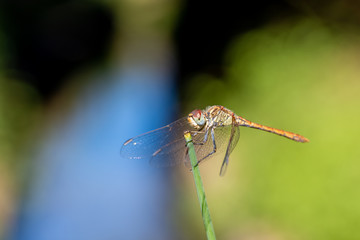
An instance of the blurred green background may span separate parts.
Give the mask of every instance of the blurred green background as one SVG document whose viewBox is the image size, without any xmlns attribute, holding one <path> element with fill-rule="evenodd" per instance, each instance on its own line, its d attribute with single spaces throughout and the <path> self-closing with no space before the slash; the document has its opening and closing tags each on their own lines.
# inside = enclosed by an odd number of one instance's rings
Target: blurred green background
<svg viewBox="0 0 360 240">
<path fill-rule="evenodd" d="M 360 239 L 357 229 L 360 223 L 360 191 L 358 185 L 360 180 L 359 169 L 360 148 L 357 147 L 360 128 L 356 125 L 360 121 L 359 105 L 360 101 L 359 37 L 354 33 L 334 31 L 315 19 L 302 19 L 298 21 L 273 24 L 249 32 L 235 39 L 226 51 L 225 57 L 228 67 L 223 80 L 202 74 L 197 75 L 189 88 L 187 98 L 194 101 L 199 105 L 206 105 L 206 100 L 229 107 L 237 114 L 253 121 L 299 133 L 310 139 L 308 144 L 299 144 L 277 136 L 250 129 L 241 129 L 241 137 L 238 145 L 231 157 L 229 169 L 225 178 L 215 177 L 222 160 L 203 167 L 205 185 L 208 193 L 208 201 L 212 211 L 215 229 L 225 238 L 234 239 Z M 197 214 L 194 208 L 193 217 Z"/>
<path fill-rule="evenodd" d="M 210 105 L 222 105 L 232 110 L 238 115 L 257 123 L 298 133 L 310 139 L 310 143 L 300 144 L 275 135 L 242 127 L 240 141 L 231 156 L 228 170 L 224 178 L 218 176 L 222 159 L 206 162 L 200 166 L 217 239 L 290 239 L 319 240 L 360 239 L 358 228 L 360 224 L 360 151 L 358 138 L 360 134 L 360 41 L 358 6 L 351 1 L 284 1 L 275 1 L 237 8 L 229 4 L 218 9 L 214 1 L 198 3 L 175 1 L 168 3 L 154 1 L 124 1 L 120 5 L 109 1 L 104 5 L 113 11 L 114 31 L 103 44 L 114 50 L 129 35 L 141 38 L 144 34 L 169 33 L 165 38 L 177 53 L 179 105 L 183 116 L 195 108 L 204 108 Z M 9 23 L 3 23 L 0 33 L 0 104 L 0 234 L 5 235 L 11 228 L 24 191 L 23 183 L 27 178 L 26 168 L 33 163 L 22 160 L 23 154 L 29 154 L 28 143 L 39 136 L 48 111 L 64 113 L 52 104 L 55 99 L 70 98 L 81 84 L 68 80 L 81 71 L 77 69 L 68 72 L 59 80 L 68 79 L 47 92 L 34 82 L 34 77 L 27 81 L 26 71 L 14 63 L 16 45 L 8 35 Z M 183 166 L 173 176 L 175 190 L 174 221 L 185 239 L 199 239 L 204 238 L 201 216 L 191 175 Z M 159 18 L 160 14 L 163 18 L 150 27 L 136 29 L 137 25 L 143 25 L 141 15 L 145 20 Z M 96 58 L 99 65 L 107 63 L 113 59 L 113 51 Z M 210 26 L 202 27 L 199 21 L 209 21 Z M 77 63 L 82 72 L 85 65 L 80 59 Z M 223 22 L 228 10 L 233 17 Z M 64 93 L 64 89 L 71 89 L 72 94 Z M 121 31 L 115 26 L 122 21 Z M 94 66 L 84 60 L 87 68 Z M 221 34 L 227 35 L 220 42 Z M 252 10 L 245 14 L 248 6 Z M 59 103 L 67 105 L 69 100 Z M 193 23 L 194 29 L 188 30 Z"/>
</svg>

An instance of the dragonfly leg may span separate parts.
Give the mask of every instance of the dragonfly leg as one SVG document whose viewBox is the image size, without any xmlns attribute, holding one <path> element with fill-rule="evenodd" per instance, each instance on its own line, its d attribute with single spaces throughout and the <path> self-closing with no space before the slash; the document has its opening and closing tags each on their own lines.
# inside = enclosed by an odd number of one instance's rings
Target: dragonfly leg
<svg viewBox="0 0 360 240">
<path fill-rule="evenodd" d="M 205 133 L 205 135 L 203 141 L 199 142 L 194 142 L 193 140 L 193 144 L 196 145 L 203 145 L 207 142 L 209 133 L 209 131 L 208 129 Z M 200 132 L 198 132 L 197 131 L 194 135 L 194 136 L 198 135 L 196 134 Z"/>
<path fill-rule="evenodd" d="M 199 160 L 198 161 L 196 165 L 196 166 L 202 161 L 215 153 L 216 153 L 217 149 L 215 139 L 214 128 L 211 128 L 211 135 L 213 146 L 213 151 L 211 152 L 207 155 L 201 159 Z"/>
</svg>

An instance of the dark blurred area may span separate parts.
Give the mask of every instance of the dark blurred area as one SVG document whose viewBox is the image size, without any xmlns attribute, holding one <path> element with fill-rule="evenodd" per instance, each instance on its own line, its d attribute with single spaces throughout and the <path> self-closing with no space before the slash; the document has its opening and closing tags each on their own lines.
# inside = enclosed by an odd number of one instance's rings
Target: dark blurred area
<svg viewBox="0 0 360 240">
<path fill-rule="evenodd" d="M 239 2 L 231 1 L 222 2 L 216 1 L 186 1 L 182 9 L 174 35 L 174 41 L 176 45 L 178 55 L 179 73 L 179 79 L 188 79 L 192 75 L 199 72 L 205 72 L 220 77 L 224 75 L 224 68 L 223 55 L 226 49 L 235 36 L 257 28 L 267 24 L 272 21 L 279 21 L 288 17 L 295 18 L 305 14 L 301 10 L 293 6 L 286 1 L 243 1 Z"/>
<path fill-rule="evenodd" d="M 43 97 L 48 98 L 63 86 L 68 77 L 78 69 L 83 67 L 101 63 L 109 50 L 109 46 L 115 30 L 113 24 L 114 19 L 113 12 L 106 5 L 93 1 L 15 1 L 5 0 L 0 2 L 1 6 L 2 27 L 9 49 L 7 68 L 12 70 L 10 74 L 19 74 L 22 80 L 28 82 L 36 88 Z M 285 1 L 243 1 L 240 6 L 237 2 L 200 1 L 191 2 L 187 1 L 182 3 L 182 8 L 175 27 L 173 38 L 178 58 L 178 79 L 180 87 L 182 81 L 189 80 L 190 76 L 198 72 L 205 72 L 219 76 L 223 76 L 224 66 L 222 56 L 226 48 L 233 37 L 276 20 L 280 21 L 284 18 L 302 16 L 304 12 Z"/>
<path fill-rule="evenodd" d="M 266 135 L 242 131 L 239 150 L 234 150 L 227 176 L 221 179 L 217 175 L 219 162 L 204 164 L 204 180 L 216 232 L 220 239 L 359 239 L 356 228 L 360 212 L 360 192 L 357 188 L 360 153 L 356 145 L 360 128 L 352 125 L 360 119 L 359 108 L 360 4 L 356 1 L 296 1 L 236 1 L 124 0 L 120 1 L 22 0 L 1 0 L 0 8 L 0 238 L 21 240 L 34 239 L 201 239 L 205 236 L 190 175 L 187 169 L 173 170 L 153 170 L 145 163 L 120 159 L 119 150 L 126 139 L 167 124 L 195 108 L 218 104 L 231 108 L 237 114 L 280 127 L 302 131 L 312 142 L 299 147 Z"/>
<path fill-rule="evenodd" d="M 101 64 L 109 50 L 114 32 L 114 14 L 108 6 L 96 1 L 66 1 L 62 0 L 50 1 L 18 1 L 2 0 L 1 5 L 1 24 L 3 31 L 6 35 L 7 55 L 6 68 L 10 69 L 9 74 L 15 74 L 20 75 L 22 80 L 31 83 L 46 98 L 51 96 L 56 90 L 62 86 L 67 77 L 80 68 L 94 64 Z M 332 27 L 347 27 L 356 26 L 360 20 L 358 15 L 359 5 L 357 1 L 335 1 L 315 1 L 253 1 L 231 2 L 205 1 L 183 2 L 172 36 L 177 54 L 178 73 L 179 87 L 183 86 L 180 82 L 189 80 L 192 75 L 199 72 L 204 72 L 217 76 L 222 76 L 225 67 L 222 57 L 226 48 L 235 36 L 276 21 L 293 20 L 306 16 L 313 16 L 320 18 Z"/>
<path fill-rule="evenodd" d="M 68 76 L 80 68 L 94 64 L 101 64 L 109 50 L 114 32 L 114 13 L 105 5 L 100 2 L 92 1 L 19 1 L 2 0 L 1 5 L 2 28 L 6 37 L 8 56 L 6 67 L 11 69 L 10 74 L 19 74 L 22 80 L 31 83 L 46 98 L 51 96 L 57 89 L 62 87 Z M 321 1 L 280 1 L 253 1 L 231 2 L 205 1 L 183 2 L 172 36 L 176 48 L 178 66 L 177 77 L 180 88 L 184 85 L 180 83 L 189 80 L 191 76 L 199 72 L 203 72 L 220 77 L 224 75 L 224 61 L 222 57 L 227 47 L 234 37 L 272 22 L 293 20 L 307 16 L 314 16 L 322 19 L 332 27 L 338 26 L 343 27 L 356 25 L 360 20 L 356 13 L 360 6 L 357 1 L 329 1 L 325 3 Z"/>
<path fill-rule="evenodd" d="M 12 71 L 8 74 L 16 74 L 24 81 L 28 82 L 36 88 L 45 99 L 50 97 L 54 94 L 61 88 L 68 77 L 80 68 L 94 64 L 99 64 L 104 58 L 108 50 L 114 30 L 112 12 L 107 7 L 100 3 L 93 1 L 14 1 L 4 0 L 0 2 L 2 25 L 3 32 L 6 36 L 7 45 L 9 46 L 8 52 L 9 60 L 6 67 Z"/>
</svg>

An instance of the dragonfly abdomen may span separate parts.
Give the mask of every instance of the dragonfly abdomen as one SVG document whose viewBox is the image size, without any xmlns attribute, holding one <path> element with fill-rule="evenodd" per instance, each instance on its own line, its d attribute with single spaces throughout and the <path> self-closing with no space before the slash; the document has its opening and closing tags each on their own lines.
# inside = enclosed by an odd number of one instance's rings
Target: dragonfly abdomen
<svg viewBox="0 0 360 240">
<path fill-rule="evenodd" d="M 292 140 L 299 142 L 308 142 L 310 141 L 306 138 L 298 134 L 286 131 L 279 129 L 274 128 L 259 124 L 249 121 L 241 117 L 238 117 L 236 122 L 237 122 L 239 126 L 243 126 L 257 129 L 273 133 L 278 135 L 283 136 Z"/>
</svg>

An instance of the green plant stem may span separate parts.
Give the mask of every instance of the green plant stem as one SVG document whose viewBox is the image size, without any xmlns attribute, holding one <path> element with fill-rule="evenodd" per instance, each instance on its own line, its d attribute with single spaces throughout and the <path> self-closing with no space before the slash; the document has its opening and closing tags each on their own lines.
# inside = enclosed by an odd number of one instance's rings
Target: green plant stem
<svg viewBox="0 0 360 240">
<path fill-rule="evenodd" d="M 194 180 L 200 205 L 203 221 L 207 237 L 208 240 L 216 239 L 214 230 L 210 215 L 210 212 L 207 203 L 204 190 L 203 184 L 201 179 L 200 172 L 198 167 L 198 163 L 191 135 L 188 131 L 184 135 L 186 142 L 188 150 L 188 154 L 191 162 L 193 177 L 194 175 Z"/>
</svg>

